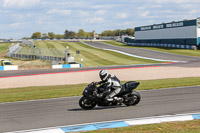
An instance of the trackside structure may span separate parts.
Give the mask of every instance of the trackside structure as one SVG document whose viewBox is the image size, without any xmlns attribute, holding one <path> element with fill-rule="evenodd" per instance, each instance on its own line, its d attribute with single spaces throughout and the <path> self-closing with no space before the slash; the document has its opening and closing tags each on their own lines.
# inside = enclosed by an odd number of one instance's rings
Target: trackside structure
<svg viewBox="0 0 200 133">
<path fill-rule="evenodd" d="M 167 23 L 157 24 L 144 26 L 138 27 L 135 28 L 135 39 L 125 38 L 125 42 L 130 43 L 136 44 L 138 45 L 142 44 L 143 45 L 148 44 L 152 44 L 149 46 L 153 46 L 157 44 L 165 44 L 167 48 L 167 46 L 174 47 L 178 46 L 178 48 L 186 48 L 185 46 L 194 46 L 200 48 L 200 20 L 198 17 L 197 19 L 178 21 L 175 22 L 175 21 Z M 156 45 L 159 46 L 165 46 L 163 45 Z M 179 46 L 181 45 L 185 45 L 183 46 Z M 167 45 L 170 44 L 172 45 Z"/>
</svg>

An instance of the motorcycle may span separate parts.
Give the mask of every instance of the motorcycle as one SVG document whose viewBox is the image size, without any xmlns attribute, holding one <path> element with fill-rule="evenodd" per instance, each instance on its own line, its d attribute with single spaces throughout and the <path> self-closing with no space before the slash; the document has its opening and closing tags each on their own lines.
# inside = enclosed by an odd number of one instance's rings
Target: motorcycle
<svg viewBox="0 0 200 133">
<path fill-rule="evenodd" d="M 82 108 L 87 110 L 90 109 L 94 108 L 96 105 L 99 106 L 112 106 L 121 105 L 123 104 L 127 106 L 134 106 L 138 104 L 140 102 L 141 98 L 140 94 L 137 92 L 133 90 L 136 89 L 140 83 L 135 81 L 129 81 L 122 85 L 122 87 L 120 93 L 113 98 L 117 98 L 117 100 L 110 101 L 106 101 L 105 98 L 106 93 L 104 93 L 104 95 L 100 97 L 98 97 L 98 93 L 99 94 L 105 91 L 105 90 L 106 89 L 101 86 L 98 87 L 97 84 L 97 82 L 93 82 L 88 85 L 84 90 L 82 94 L 83 95 L 80 99 L 79 102 L 79 106 Z M 108 94 L 110 91 L 107 92 L 107 93 Z"/>
</svg>

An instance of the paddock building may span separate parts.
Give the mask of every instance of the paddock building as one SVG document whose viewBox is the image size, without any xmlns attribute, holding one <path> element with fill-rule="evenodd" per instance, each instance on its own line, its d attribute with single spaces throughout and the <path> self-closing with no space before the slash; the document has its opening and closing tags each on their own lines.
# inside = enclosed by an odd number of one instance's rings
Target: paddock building
<svg viewBox="0 0 200 133">
<path fill-rule="evenodd" d="M 200 45 L 200 19 L 198 18 L 197 19 L 178 21 L 174 21 L 167 23 L 165 23 L 150 25 L 138 27 L 135 27 L 135 39 L 133 40 L 127 38 L 126 40 L 129 42 L 135 43 L 156 44 L 168 44 L 187 45 L 191 45 L 199 47 Z"/>
</svg>

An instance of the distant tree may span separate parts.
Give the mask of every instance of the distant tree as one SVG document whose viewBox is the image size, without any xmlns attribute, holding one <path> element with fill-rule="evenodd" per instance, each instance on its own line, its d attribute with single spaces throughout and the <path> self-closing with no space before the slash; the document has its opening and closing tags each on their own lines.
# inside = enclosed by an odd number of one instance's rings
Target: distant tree
<svg viewBox="0 0 200 133">
<path fill-rule="evenodd" d="M 65 38 L 75 38 L 77 35 L 77 33 L 73 31 L 65 30 L 64 37 Z"/>
<path fill-rule="evenodd" d="M 29 37 L 24 37 L 21 39 L 32 39 Z"/>
<path fill-rule="evenodd" d="M 114 30 L 112 34 L 112 36 L 121 36 L 122 35 L 122 31 L 119 29 L 115 30 Z"/>
<path fill-rule="evenodd" d="M 128 29 L 126 30 L 126 34 L 128 34 L 130 36 L 134 36 L 134 31 L 136 30 L 132 29 Z"/>
<path fill-rule="evenodd" d="M 36 32 L 32 34 L 31 38 L 34 39 L 41 39 L 42 35 L 41 37 L 41 32 Z"/>
<path fill-rule="evenodd" d="M 42 35 L 42 39 L 48 39 L 49 37 L 47 33 L 43 33 Z"/>
<path fill-rule="evenodd" d="M 60 34 L 56 34 L 55 37 L 58 38 L 64 38 L 64 35 Z"/>
<path fill-rule="evenodd" d="M 70 31 L 69 34 L 69 38 L 76 38 L 77 34 L 76 32 L 72 31 Z"/>
<path fill-rule="evenodd" d="M 52 32 L 48 32 L 49 39 L 50 37 L 51 39 L 55 38 L 55 34 Z"/>
<path fill-rule="evenodd" d="M 113 30 L 106 30 L 104 31 L 99 35 L 104 36 L 118 36 L 125 35 L 134 36 L 134 29 L 128 28 L 130 29 L 122 30 L 118 29 L 111 31 Z"/>
<path fill-rule="evenodd" d="M 86 38 L 92 38 L 93 36 L 93 32 L 86 32 Z"/>
<path fill-rule="evenodd" d="M 64 35 L 65 38 L 71 38 L 69 37 L 70 35 L 70 31 L 69 30 L 65 30 Z"/>
<path fill-rule="evenodd" d="M 101 35 L 102 36 L 113 36 L 113 34 L 111 30 L 106 30 L 102 32 Z"/>
<path fill-rule="evenodd" d="M 86 38 L 86 33 L 83 29 L 79 29 L 78 34 L 77 32 L 77 37 L 82 38 Z"/>
</svg>

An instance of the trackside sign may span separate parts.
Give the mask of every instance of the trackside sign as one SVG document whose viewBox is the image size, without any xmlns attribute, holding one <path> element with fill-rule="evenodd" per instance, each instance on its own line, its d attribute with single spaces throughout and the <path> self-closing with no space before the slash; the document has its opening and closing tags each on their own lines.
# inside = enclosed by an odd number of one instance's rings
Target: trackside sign
<svg viewBox="0 0 200 133">
<path fill-rule="evenodd" d="M 147 26 L 137 27 L 136 26 L 135 31 L 139 31 L 154 30 L 161 29 L 170 28 L 174 28 L 188 26 L 192 26 L 197 25 L 196 20 L 196 19 L 194 20 L 190 20 L 184 21 L 174 22 L 168 23 L 156 24 Z"/>
</svg>

